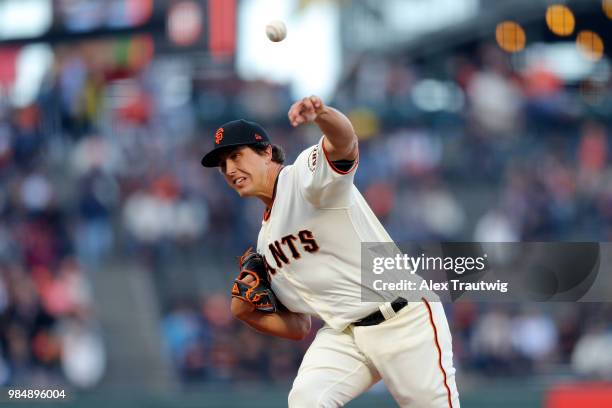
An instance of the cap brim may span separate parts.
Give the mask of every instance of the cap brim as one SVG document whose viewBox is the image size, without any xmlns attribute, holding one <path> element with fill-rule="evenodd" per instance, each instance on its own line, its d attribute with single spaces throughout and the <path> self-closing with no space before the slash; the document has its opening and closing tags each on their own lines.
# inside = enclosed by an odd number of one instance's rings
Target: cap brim
<svg viewBox="0 0 612 408">
<path fill-rule="evenodd" d="M 216 149 L 208 153 L 202 158 L 201 163 L 204 167 L 210 168 L 214 167 L 218 167 L 219 163 L 219 157 L 218 157 L 221 149 Z"/>
<path fill-rule="evenodd" d="M 201 162 L 202 166 L 209 168 L 218 167 L 219 165 L 219 156 L 224 152 L 240 146 L 245 146 L 254 143 L 237 143 L 233 144 L 227 144 L 223 146 L 214 149 L 208 153 L 202 158 Z"/>
</svg>

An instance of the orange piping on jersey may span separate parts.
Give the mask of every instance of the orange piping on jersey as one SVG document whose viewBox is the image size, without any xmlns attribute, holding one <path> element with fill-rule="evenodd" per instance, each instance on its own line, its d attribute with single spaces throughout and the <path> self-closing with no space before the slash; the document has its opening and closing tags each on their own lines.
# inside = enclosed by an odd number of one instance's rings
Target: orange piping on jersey
<svg viewBox="0 0 612 408">
<path fill-rule="evenodd" d="M 434 322 L 431 308 L 429 304 L 425 298 L 422 299 L 426 306 L 428 310 L 429 317 L 430 323 L 433 329 L 434 335 L 434 339 L 435 343 L 438 353 L 438 363 L 439 367 L 442 372 L 444 385 L 447 391 L 448 404 L 450 408 L 453 408 L 451 397 L 451 392 L 449 387 L 447 383 L 447 376 L 446 372 L 443 367 L 442 362 L 442 353 L 441 348 L 439 344 L 438 338 L 437 329 Z"/>
<path fill-rule="evenodd" d="M 267 207 L 264 211 L 263 217 L 263 221 L 268 221 L 270 217 L 271 211 L 271 207 Z"/>
<path fill-rule="evenodd" d="M 349 170 L 345 171 L 343 171 L 337 168 L 333 162 L 329 159 L 327 152 L 324 145 L 324 140 L 326 139 L 323 139 L 322 144 L 322 149 L 324 153 L 324 155 L 328 163 L 333 170 L 337 173 L 344 175 L 348 174 L 354 170 L 357 166 L 359 159 L 359 154 L 357 157 L 354 161 L 353 165 Z"/>
<path fill-rule="evenodd" d="M 264 209 L 263 219 L 264 223 L 266 220 L 267 222 L 270 217 L 277 191 L 277 187 L 279 178 L 284 166 L 279 170 L 279 172 L 276 177 L 274 186 L 273 191 L 272 202 L 269 207 L 266 207 L 265 211 Z"/>
</svg>

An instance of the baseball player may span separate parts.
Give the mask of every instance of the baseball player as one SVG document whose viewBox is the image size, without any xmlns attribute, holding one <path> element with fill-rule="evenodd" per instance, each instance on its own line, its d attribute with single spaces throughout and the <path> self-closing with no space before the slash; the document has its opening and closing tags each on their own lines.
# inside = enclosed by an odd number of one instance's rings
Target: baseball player
<svg viewBox="0 0 612 408">
<path fill-rule="evenodd" d="M 241 259 L 241 271 L 233 287 L 231 308 L 234 316 L 259 331 L 275 336 L 296 340 L 304 338 L 311 328 L 311 316 L 317 316 L 325 322 L 304 357 L 288 398 L 290 408 L 337 407 L 344 405 L 382 379 L 399 405 L 403 407 L 460 407 L 452 359 L 451 336 L 442 305 L 438 302 L 409 302 L 401 297 L 389 302 L 389 293 L 380 293 L 380 303 L 361 302 L 361 242 L 393 242 L 353 183 L 358 161 L 358 141 L 350 121 L 340 112 L 324 104 L 320 97 L 312 96 L 293 103 L 287 115 L 292 126 L 315 123 L 324 134 L 317 144 L 304 150 L 292 165 L 285 165 L 282 150 L 271 142 L 265 130 L 256 123 L 243 120 L 232 121 L 221 126 L 215 134 L 214 147 L 201 161 L 205 167 L 219 167 L 229 186 L 242 197 L 257 197 L 267 205 L 257 243 L 257 253 L 246 253 Z"/>
</svg>

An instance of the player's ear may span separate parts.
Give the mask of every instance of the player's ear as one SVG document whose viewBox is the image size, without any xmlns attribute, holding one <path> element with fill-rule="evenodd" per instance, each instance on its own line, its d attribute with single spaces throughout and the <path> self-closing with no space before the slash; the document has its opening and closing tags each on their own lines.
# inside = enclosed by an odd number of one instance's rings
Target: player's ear
<svg viewBox="0 0 612 408">
<path fill-rule="evenodd" d="M 273 154 L 273 150 L 272 145 L 268 145 L 266 148 L 265 154 L 266 156 L 266 160 L 268 163 L 272 161 Z"/>
</svg>

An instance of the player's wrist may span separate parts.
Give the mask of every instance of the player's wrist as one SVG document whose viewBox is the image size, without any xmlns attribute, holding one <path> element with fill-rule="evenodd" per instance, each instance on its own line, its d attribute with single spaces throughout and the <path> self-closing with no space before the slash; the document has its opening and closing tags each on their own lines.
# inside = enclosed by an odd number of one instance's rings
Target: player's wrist
<svg viewBox="0 0 612 408">
<path fill-rule="evenodd" d="M 319 122 L 320 122 L 324 121 L 330 112 L 330 108 L 326 107 L 328 106 L 323 106 L 315 111 L 315 115 L 316 115 L 313 121 L 314 123 L 319 124 Z"/>
<path fill-rule="evenodd" d="M 250 302 L 238 297 L 233 296 L 231 302 L 231 312 L 234 317 L 240 320 L 244 320 L 248 318 L 248 316 L 255 312 L 256 310 L 255 306 Z"/>
</svg>

